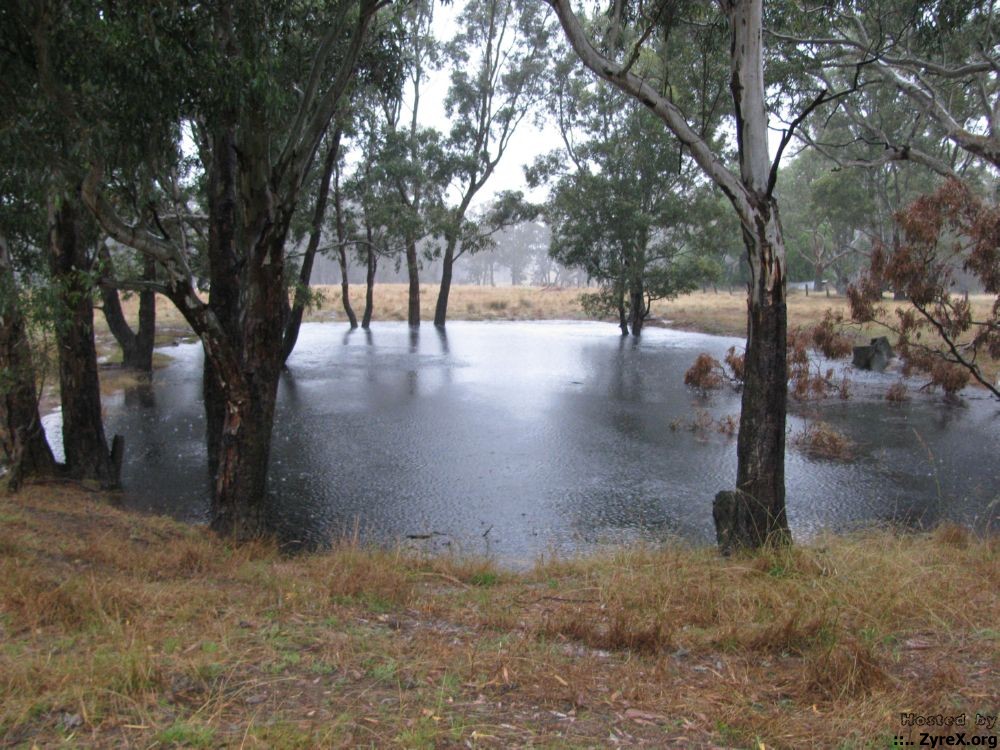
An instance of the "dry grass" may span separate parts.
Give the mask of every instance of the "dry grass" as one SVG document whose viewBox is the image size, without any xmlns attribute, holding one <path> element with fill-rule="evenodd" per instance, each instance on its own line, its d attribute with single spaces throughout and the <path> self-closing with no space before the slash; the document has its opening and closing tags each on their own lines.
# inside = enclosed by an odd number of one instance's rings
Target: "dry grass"
<svg viewBox="0 0 1000 750">
<path fill-rule="evenodd" d="M 497 287 L 459 285 L 452 288 L 449 304 L 449 319 L 469 320 L 587 319 L 579 297 L 588 290 L 579 288 Z M 674 327 L 724 335 L 746 336 L 746 298 L 743 290 L 717 292 L 694 292 L 669 301 L 653 302 L 652 316 Z M 812 327 L 821 322 L 827 309 L 847 313 L 847 298 L 793 293 L 789 298 L 789 326 Z M 406 320 L 408 286 L 404 284 L 381 284 L 375 286 L 375 320 Z M 320 309 L 311 311 L 312 319 L 344 320 L 340 286 L 314 286 L 325 298 Z M 437 284 L 421 284 L 421 313 L 424 320 L 432 320 L 438 289 Z M 350 288 L 352 305 L 359 316 L 363 308 L 363 286 L 355 285 Z"/>
<path fill-rule="evenodd" d="M 921 536 L 876 535 L 833 539 L 745 558 L 722 559 L 706 548 L 629 549 L 605 557 L 544 561 L 526 574 L 494 570 L 487 561 L 421 557 L 345 544 L 327 553 L 287 558 L 265 545 L 230 548 L 200 529 L 114 510 L 101 496 L 54 486 L 33 486 L 16 497 L 0 496 L 0 746 L 175 747 L 601 747 L 606 746 L 891 747 L 900 711 L 995 714 L 999 702 L 1000 634 L 996 629 L 1000 545 L 953 526 Z"/>
</svg>

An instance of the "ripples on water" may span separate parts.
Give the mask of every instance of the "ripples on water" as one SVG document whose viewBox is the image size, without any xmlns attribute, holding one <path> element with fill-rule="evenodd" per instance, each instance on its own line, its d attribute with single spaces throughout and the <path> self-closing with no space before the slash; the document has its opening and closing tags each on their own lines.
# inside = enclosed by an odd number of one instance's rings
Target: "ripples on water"
<svg viewBox="0 0 1000 750">
<path fill-rule="evenodd" d="M 704 400 L 683 386 L 683 374 L 701 350 L 720 358 L 737 339 L 646 328 L 640 342 L 621 338 L 609 324 L 566 322 L 498 323 L 454 322 L 445 335 L 428 325 L 413 333 L 403 324 L 381 323 L 368 333 L 330 324 L 305 324 L 280 386 L 270 474 L 271 512 L 287 538 L 312 542 L 359 530 L 364 539 L 384 541 L 428 536 L 418 544 L 494 555 L 508 562 L 525 562 L 549 551 L 566 553 L 617 542 L 678 536 L 703 544 L 713 542 L 711 498 L 735 483 L 735 440 L 712 431 L 671 430 L 671 422 L 690 420 L 699 408 L 716 417 L 739 414 L 739 396 L 721 391 Z M 892 381 L 893 375 L 858 374 L 854 400 L 791 408 L 789 431 L 801 431 L 805 419 L 819 416 L 858 443 L 860 456 L 851 464 L 814 460 L 790 450 L 786 469 L 789 519 L 796 537 L 884 522 L 921 526 L 948 519 L 985 529 L 998 515 L 1000 435 L 997 405 L 981 397 L 955 408 L 922 397 L 898 406 L 864 392 Z M 208 484 L 204 458 L 200 345 L 192 344 L 169 349 L 175 362 L 157 374 L 154 388 L 133 391 L 107 403 L 109 431 L 126 435 L 127 454 L 123 477 L 131 505 L 189 520 L 206 517 Z"/>
</svg>

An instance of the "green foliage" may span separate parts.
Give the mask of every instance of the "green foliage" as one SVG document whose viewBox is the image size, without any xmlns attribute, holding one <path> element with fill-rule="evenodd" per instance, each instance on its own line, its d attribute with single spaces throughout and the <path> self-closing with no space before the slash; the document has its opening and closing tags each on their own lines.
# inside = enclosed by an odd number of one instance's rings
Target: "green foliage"
<svg viewBox="0 0 1000 750">
<path fill-rule="evenodd" d="M 634 100 L 593 83 L 590 78 L 563 66 L 553 83 L 566 144 L 566 155 L 550 154 L 537 161 L 528 175 L 533 183 L 550 182 L 553 188 L 545 212 L 552 228 L 551 255 L 562 264 L 582 269 L 602 286 L 600 292 L 583 296 L 583 305 L 590 314 L 618 313 L 622 319 L 641 324 L 653 299 L 669 298 L 693 288 L 698 280 L 718 274 L 722 264 L 718 252 L 706 252 L 703 229 L 713 222 L 717 199 L 700 177 L 694 165 L 654 115 Z"/>
<path fill-rule="evenodd" d="M 215 730 L 211 727 L 193 725 L 182 721 L 178 721 L 157 734 L 156 739 L 161 744 L 170 747 L 208 748 L 216 745 Z"/>
</svg>

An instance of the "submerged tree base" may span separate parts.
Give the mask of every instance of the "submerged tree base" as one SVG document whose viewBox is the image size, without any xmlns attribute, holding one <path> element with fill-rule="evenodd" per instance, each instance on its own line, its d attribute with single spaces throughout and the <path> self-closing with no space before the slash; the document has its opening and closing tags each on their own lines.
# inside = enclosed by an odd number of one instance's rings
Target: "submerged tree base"
<svg viewBox="0 0 1000 750">
<path fill-rule="evenodd" d="M 713 502 L 713 513 L 719 550 L 724 555 L 729 555 L 735 552 L 753 550 L 766 546 L 788 546 L 791 542 L 791 535 L 784 529 L 768 531 L 778 526 L 772 519 L 765 521 L 762 527 L 761 519 L 767 519 L 770 512 L 769 505 L 757 501 L 750 495 L 739 490 L 718 492 Z"/>
</svg>

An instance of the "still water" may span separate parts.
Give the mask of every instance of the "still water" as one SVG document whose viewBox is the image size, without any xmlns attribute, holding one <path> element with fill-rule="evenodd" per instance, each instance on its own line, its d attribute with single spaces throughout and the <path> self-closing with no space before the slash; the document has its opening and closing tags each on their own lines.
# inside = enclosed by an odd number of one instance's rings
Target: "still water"
<svg viewBox="0 0 1000 750">
<path fill-rule="evenodd" d="M 683 375 L 699 351 L 719 357 L 739 340 L 653 328 L 645 330 L 640 342 L 620 338 L 612 325 L 586 322 L 476 323 L 454 321 L 444 335 L 428 325 L 413 333 L 403 324 L 381 323 L 368 333 L 332 324 L 306 324 L 281 382 L 270 473 L 272 514 L 287 539 L 314 542 L 357 532 L 365 540 L 489 554 L 509 563 L 528 562 L 546 552 L 568 554 L 610 544 L 678 536 L 701 544 L 714 542 L 710 505 L 716 492 L 735 485 L 735 439 L 713 431 L 685 429 L 700 409 L 717 418 L 739 414 L 739 395 L 720 391 L 705 400 L 683 385 Z M 824 529 L 841 530 L 889 522 L 920 528 L 947 518 L 985 530 L 996 527 L 1000 513 L 1000 407 L 970 390 L 962 407 L 920 395 L 900 406 L 886 403 L 878 392 L 896 376 L 857 373 L 853 399 L 792 406 L 790 435 L 817 417 L 833 425 L 857 443 L 857 457 L 850 463 L 811 459 L 790 448 L 787 459 L 788 512 L 793 532 L 800 539 Z M 126 435 L 124 479 L 130 506 L 196 521 L 206 518 L 208 483 L 204 457 L 200 345 L 190 344 L 168 349 L 175 361 L 158 374 L 153 388 L 129 393 L 105 404 L 109 431 Z"/>
</svg>

